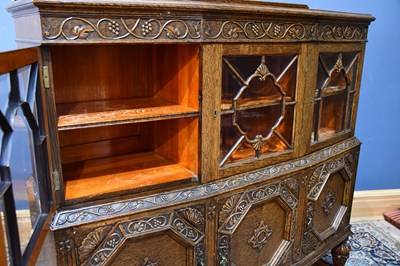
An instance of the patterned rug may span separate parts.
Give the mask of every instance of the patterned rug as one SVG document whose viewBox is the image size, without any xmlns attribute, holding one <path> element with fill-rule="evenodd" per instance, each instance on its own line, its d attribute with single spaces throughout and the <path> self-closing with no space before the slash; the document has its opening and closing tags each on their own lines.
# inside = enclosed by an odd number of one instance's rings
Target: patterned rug
<svg viewBox="0 0 400 266">
<path fill-rule="evenodd" d="M 369 221 L 353 223 L 352 228 L 353 233 L 350 238 L 351 251 L 349 259 L 347 261 L 346 266 L 367 266 L 371 265 L 375 266 L 390 265 L 400 265 L 400 230 L 384 220 L 380 220 L 378 221 Z M 324 256 L 323 260 L 332 266 L 332 257 L 328 254 Z"/>
</svg>

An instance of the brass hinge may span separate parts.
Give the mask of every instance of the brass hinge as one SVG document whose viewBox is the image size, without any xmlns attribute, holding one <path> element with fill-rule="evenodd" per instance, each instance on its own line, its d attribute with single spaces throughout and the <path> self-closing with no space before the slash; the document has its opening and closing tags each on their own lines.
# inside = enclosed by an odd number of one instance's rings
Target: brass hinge
<svg viewBox="0 0 400 266">
<path fill-rule="evenodd" d="M 43 66 L 43 79 L 44 87 L 45 89 L 49 89 L 50 87 L 50 82 L 49 75 L 48 66 Z"/>
<path fill-rule="evenodd" d="M 55 192 L 60 190 L 61 189 L 60 186 L 60 175 L 58 171 L 54 171 L 52 174 L 53 180 L 53 187 Z"/>
</svg>

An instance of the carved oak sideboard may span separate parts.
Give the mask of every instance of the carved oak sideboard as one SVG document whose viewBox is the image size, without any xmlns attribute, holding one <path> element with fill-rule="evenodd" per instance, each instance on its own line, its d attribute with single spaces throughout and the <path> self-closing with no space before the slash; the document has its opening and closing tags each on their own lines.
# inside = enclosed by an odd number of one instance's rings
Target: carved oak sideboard
<svg viewBox="0 0 400 266">
<path fill-rule="evenodd" d="M 331 249 L 335 265 L 344 265 L 349 253 L 347 238 L 351 232 L 349 224 L 360 143 L 354 135 L 362 69 L 368 27 L 374 17 L 367 15 L 312 10 L 302 5 L 229 0 L 223 1 L 134 0 L 104 1 L 33 0 L 13 2 L 8 8 L 15 18 L 17 40 L 20 46 L 41 45 L 29 50 L 38 52 L 40 88 L 43 98 L 39 111 L 44 117 L 43 129 L 47 138 L 44 169 L 49 175 L 55 213 L 50 228 L 54 234 L 58 265 L 312 265 Z"/>
</svg>

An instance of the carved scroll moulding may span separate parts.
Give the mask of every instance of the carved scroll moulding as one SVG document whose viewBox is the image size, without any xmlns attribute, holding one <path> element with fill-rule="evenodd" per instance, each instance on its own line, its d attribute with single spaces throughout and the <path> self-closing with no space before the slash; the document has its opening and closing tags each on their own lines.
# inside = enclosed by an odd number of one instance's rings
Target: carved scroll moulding
<svg viewBox="0 0 400 266">
<path fill-rule="evenodd" d="M 168 17 L 168 19 L 162 19 L 159 14 L 151 14 L 144 16 L 98 17 L 77 16 L 73 17 L 62 17 L 48 16 L 42 17 L 42 23 L 43 41 L 50 41 L 55 40 L 64 41 L 103 40 L 122 40 L 127 39 L 140 41 L 141 40 L 189 40 L 196 41 L 200 40 L 209 41 L 219 40 L 232 41 L 240 40 L 245 41 L 268 41 L 285 40 L 308 41 L 312 40 L 319 41 L 366 41 L 368 27 L 364 25 L 344 25 L 329 23 L 324 24 L 314 23 L 290 22 L 285 23 L 273 21 L 253 20 L 211 20 L 205 19 L 200 16 L 189 18 L 185 16 Z"/>
<path fill-rule="evenodd" d="M 190 20 L 176 19 L 140 18 L 105 18 L 69 17 L 65 18 L 51 17 L 47 17 L 42 19 L 43 40 L 64 40 L 68 41 L 91 40 L 109 40 L 114 41 L 126 39 L 137 40 L 155 40 L 159 39 L 168 40 L 198 40 L 201 36 L 201 20 L 194 18 Z"/>
</svg>

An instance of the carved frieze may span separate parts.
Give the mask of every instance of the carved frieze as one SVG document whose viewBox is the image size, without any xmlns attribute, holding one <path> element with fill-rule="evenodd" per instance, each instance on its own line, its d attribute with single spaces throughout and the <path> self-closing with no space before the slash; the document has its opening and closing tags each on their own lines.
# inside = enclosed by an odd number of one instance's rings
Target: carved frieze
<svg viewBox="0 0 400 266">
<path fill-rule="evenodd" d="M 91 17 L 92 18 L 82 17 L 68 17 L 64 18 L 54 17 L 46 17 L 42 19 L 43 40 L 79 41 L 92 40 L 115 41 L 127 39 L 132 40 L 146 41 L 159 39 L 166 40 L 196 40 L 201 38 L 201 21 L 199 18 L 187 19 L 164 19 L 147 17 L 121 18 Z"/>
<path fill-rule="evenodd" d="M 361 25 L 309 22 L 286 22 L 266 20 L 233 20 L 205 19 L 201 16 L 178 16 L 164 18 L 157 14 L 114 17 L 90 16 L 59 17 L 50 15 L 42 18 L 43 41 L 81 42 L 86 40 L 93 41 L 118 41 L 122 40 L 139 41 L 160 40 L 169 41 L 258 41 L 332 41 L 367 41 L 368 25 Z"/>
<path fill-rule="evenodd" d="M 367 38 L 367 26 L 349 25 L 322 24 L 318 23 L 280 22 L 256 20 L 250 21 L 226 20 L 217 20 L 213 21 L 209 20 L 205 23 L 206 30 L 205 31 L 206 39 L 215 40 L 264 40 L 262 41 L 287 40 L 297 41 L 304 40 L 327 41 L 343 41 L 347 40 L 360 41 L 365 41 Z"/>
</svg>

